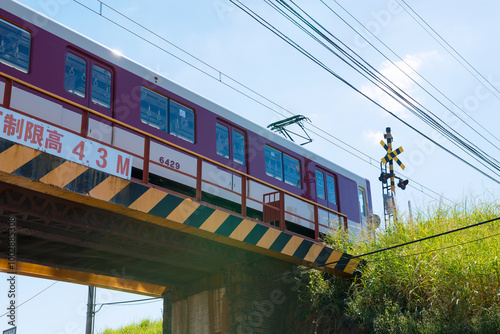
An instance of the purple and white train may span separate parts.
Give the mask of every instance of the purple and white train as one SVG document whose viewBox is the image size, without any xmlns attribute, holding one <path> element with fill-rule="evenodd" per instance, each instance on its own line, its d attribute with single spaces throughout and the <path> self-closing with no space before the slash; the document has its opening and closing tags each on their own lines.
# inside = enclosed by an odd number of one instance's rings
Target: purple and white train
<svg viewBox="0 0 500 334">
<path fill-rule="evenodd" d="M 132 180 L 182 195 L 276 227 L 317 241 L 332 228 L 348 228 L 354 234 L 358 234 L 369 218 L 372 208 L 369 181 L 251 122 L 199 95 L 22 5 L 9 0 L 0 3 L 0 100 L 2 106 L 121 150 L 133 156 Z"/>
</svg>

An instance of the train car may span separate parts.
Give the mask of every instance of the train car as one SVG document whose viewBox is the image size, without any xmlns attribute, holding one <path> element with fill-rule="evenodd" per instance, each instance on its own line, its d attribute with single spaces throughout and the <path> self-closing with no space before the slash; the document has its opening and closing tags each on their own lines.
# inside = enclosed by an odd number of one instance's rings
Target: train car
<svg viewBox="0 0 500 334">
<path fill-rule="evenodd" d="M 262 127 L 117 53 L 14 1 L 3 1 L 0 6 L 0 99 L 2 106 L 41 121 L 115 148 L 132 155 L 132 180 L 156 187 L 217 207 L 310 239 L 319 240 L 332 229 L 348 229 L 355 236 L 365 227 L 372 211 L 369 181 Z"/>
</svg>

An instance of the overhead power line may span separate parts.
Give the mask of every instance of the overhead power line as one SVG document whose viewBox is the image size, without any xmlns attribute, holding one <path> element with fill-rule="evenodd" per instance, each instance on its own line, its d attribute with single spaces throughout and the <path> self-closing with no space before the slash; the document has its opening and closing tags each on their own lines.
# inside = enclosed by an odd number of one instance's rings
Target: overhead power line
<svg viewBox="0 0 500 334">
<path fill-rule="evenodd" d="M 489 155 L 484 152 L 426 108 L 387 78 L 341 41 L 299 6 L 292 0 L 288 1 L 293 5 L 307 17 L 303 16 L 284 1 L 275 2 L 268 0 L 263 0 L 270 6 L 281 14 L 312 38 L 370 81 L 376 86 L 430 126 L 441 133 L 466 153 L 498 176 L 500 175 L 486 165 L 492 166 L 495 170 L 500 171 L 500 163 Z M 289 12 L 305 25 L 304 26 L 290 16 L 285 11 Z M 335 52 L 322 41 L 325 41 L 341 53 Z M 321 39 L 314 35 L 308 28 L 316 33 Z M 328 36 L 334 39 L 336 41 L 331 40 Z M 323 34 L 322 29 L 327 35 Z"/>
<path fill-rule="evenodd" d="M 221 80 L 221 78 L 226 78 L 230 80 L 269 103 L 294 116 L 294 113 L 252 89 L 224 73 L 188 52 L 161 36 L 155 33 L 150 29 L 120 12 L 114 8 L 99 0 L 96 1 L 133 23 L 159 38 L 182 52 L 212 69 L 218 73 L 218 77 L 214 76 L 202 69 L 187 61 L 182 59 L 151 41 L 111 19 L 105 16 L 101 11 L 99 12 L 76 0 L 72 0 L 76 3 L 93 13 L 103 18 L 122 29 L 175 58 L 231 89 L 257 103 L 267 109 L 283 117 L 287 117 L 284 114 L 229 84 Z M 373 165 L 371 161 L 378 161 L 376 159 L 334 136 L 330 133 L 313 124 L 308 124 L 307 128 L 312 127 L 323 134 L 307 129 L 312 133 L 318 136 L 329 143 L 334 145 L 377 169 L 380 168 L 378 164 Z M 435 200 L 439 200 L 435 197 L 430 195 L 429 192 L 452 203 L 453 201 L 447 198 L 428 187 L 406 176 L 404 177 L 411 181 L 410 187 L 421 192 L 425 195 Z M 326 136 L 332 138 L 341 143 L 340 145 L 325 137 Z M 366 160 L 353 152 L 357 152 L 366 158 Z M 420 188 L 413 185 L 414 184 L 418 185 Z"/>
<path fill-rule="evenodd" d="M 57 281 L 55 281 L 55 282 L 43 289 L 34 295 L 18 305 L 16 305 L 16 307 L 17 309 L 28 302 L 35 298 L 53 286 L 59 282 Z M 5 313 L 1 315 L 0 314 L 0 318 L 10 313 L 8 312 Z"/>
<path fill-rule="evenodd" d="M 403 0 L 399 0 L 404 3 L 408 9 L 401 5 L 401 6 L 408 14 L 411 17 L 439 44 L 463 67 L 473 76 L 481 83 L 484 83 L 477 76 L 477 75 L 481 77 L 488 85 L 484 85 L 496 98 L 500 100 L 499 96 L 491 90 L 491 88 L 500 94 L 500 91 L 486 78 L 471 64 L 433 28 L 409 5 Z M 457 57 L 457 56 L 466 63 L 469 67 L 465 66 Z M 450 48 L 448 49 L 443 44 L 443 43 Z M 408 10 L 409 9 L 413 14 L 411 14 Z M 450 49 L 454 52 L 453 53 L 449 50 Z M 438 41 L 441 40 L 442 42 Z"/>
<path fill-rule="evenodd" d="M 353 258 L 359 258 L 391 250 L 412 244 L 428 240 L 442 236 L 454 233 L 476 227 L 486 224 L 494 222 L 500 220 L 500 216 L 492 219 L 465 226 L 463 227 L 436 234 L 422 238 L 403 243 L 396 245 L 372 251 L 362 254 L 351 257 Z M 320 265 L 315 266 L 307 268 L 303 271 L 308 271 L 314 269 L 338 263 L 342 261 L 351 261 L 350 260 L 342 260 L 334 261 Z M 492 237 L 498 235 L 496 234 L 489 236 Z M 482 238 L 477 240 L 481 240 L 486 238 Z"/>
<path fill-rule="evenodd" d="M 397 54 L 394 50 L 385 43 L 369 29 L 364 25 L 336 0 L 333 1 L 348 15 L 362 27 L 373 37 L 395 56 L 398 60 L 402 62 L 442 96 L 450 103 L 459 110 L 473 122 L 493 138 L 500 143 L 500 139 L 488 130 L 467 113 L 456 103 L 452 100 L 420 73 L 403 58 Z M 468 127 L 472 129 L 477 134 L 493 146 L 495 149 L 500 150 L 499 146 L 494 144 L 489 140 L 480 132 L 473 128 L 470 124 L 466 122 L 460 117 L 454 113 L 452 109 L 447 106 L 433 94 L 426 89 L 408 74 L 398 65 L 394 62 L 350 24 L 327 4 L 322 0 L 320 0 L 325 6 L 343 22 L 366 42 L 374 49 L 394 66 L 408 78 L 417 85 L 433 99 L 441 105 Z"/>
<path fill-rule="evenodd" d="M 423 133 L 407 122 L 402 119 L 347 81 L 318 59 L 285 34 L 271 24 L 240 1 L 236 0 L 229 0 L 236 6 L 242 10 L 258 22 L 311 60 L 361 95 L 368 99 L 377 106 L 391 115 L 410 128 L 442 149 L 453 156 L 490 179 L 495 182 L 500 184 L 500 181 L 480 169 L 442 145 Z M 459 139 L 455 136 L 451 134 L 451 139 L 463 150 L 497 176 L 499 176 L 492 168 L 500 171 L 500 167 L 496 163 L 489 160 L 489 156 L 486 156 L 477 151 L 467 143 Z M 369 80 L 387 93 L 381 86 L 376 84 L 370 77 L 364 76 Z M 445 135 L 450 136 L 449 132 L 444 132 Z M 407 107 L 411 112 L 415 110 Z M 490 165 L 491 167 L 486 166 L 485 163 Z M 398 102 L 404 105 L 399 99 Z M 320 40 L 320 44 L 325 45 Z M 386 83 L 384 87 L 389 87 Z M 429 119 L 428 114 L 425 118 Z M 281 0 L 279 3 L 284 4 Z M 339 55 L 335 53 L 336 56 L 340 57 Z M 401 98 L 400 94 L 396 95 Z M 414 107 L 410 102 L 409 104 Z M 327 47 L 330 51 L 332 50 Z M 391 88 L 393 92 L 395 91 Z M 390 96 L 395 97 L 389 94 Z"/>
<path fill-rule="evenodd" d="M 409 257 L 418 256 L 423 254 L 436 252 L 461 246 L 472 243 L 481 241 L 499 236 L 500 236 L 500 233 L 497 233 L 483 237 L 470 240 L 461 243 L 455 244 L 453 244 L 439 248 L 429 250 L 411 254 L 401 255 L 397 255 L 398 258 Z M 370 262 L 383 261 L 385 261 L 382 259 L 380 260 L 370 260 Z"/>
</svg>

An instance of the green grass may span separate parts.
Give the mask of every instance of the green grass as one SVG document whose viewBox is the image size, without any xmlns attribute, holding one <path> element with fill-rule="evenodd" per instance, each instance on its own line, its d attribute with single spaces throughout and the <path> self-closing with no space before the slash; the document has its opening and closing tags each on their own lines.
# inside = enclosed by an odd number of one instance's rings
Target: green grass
<svg viewBox="0 0 500 334">
<path fill-rule="evenodd" d="M 162 320 L 155 320 L 145 319 L 137 323 L 133 323 L 118 329 L 106 329 L 102 332 L 98 333 L 101 334 L 163 334 L 162 327 Z"/>
<path fill-rule="evenodd" d="M 294 316 L 301 333 L 335 333 L 346 332 L 346 327 L 353 327 L 361 333 L 500 333 L 500 234 L 500 221 L 491 223 L 366 257 L 367 264 L 355 279 L 340 278 L 314 271 L 307 272 L 300 292 L 301 308 Z M 366 237 L 353 242 L 343 233 L 329 237 L 328 242 L 341 251 L 356 255 L 426 237 L 494 218 L 500 217 L 500 205 L 470 200 L 451 207 L 440 206 L 418 213 L 413 221 L 401 219 L 374 238 Z M 144 320 L 140 323 L 129 325 L 117 330 L 106 329 L 102 334 L 144 334 L 161 333 L 161 321 Z"/>
<path fill-rule="evenodd" d="M 301 296 L 310 318 L 315 317 L 317 333 L 335 333 L 341 324 L 330 319 L 341 319 L 344 325 L 355 322 L 370 332 L 379 333 L 500 333 L 500 236 L 492 236 L 500 233 L 500 221 L 491 223 L 366 257 L 367 265 L 362 270 L 362 274 L 352 281 L 348 281 L 315 272 L 310 274 Z M 419 213 L 413 222 L 401 219 L 374 238 L 365 238 L 352 244 L 344 235 L 331 236 L 329 241 L 334 247 L 355 255 L 422 238 L 490 219 L 500 217 L 500 208 L 498 204 L 469 201 L 452 207 L 439 206 Z"/>
</svg>

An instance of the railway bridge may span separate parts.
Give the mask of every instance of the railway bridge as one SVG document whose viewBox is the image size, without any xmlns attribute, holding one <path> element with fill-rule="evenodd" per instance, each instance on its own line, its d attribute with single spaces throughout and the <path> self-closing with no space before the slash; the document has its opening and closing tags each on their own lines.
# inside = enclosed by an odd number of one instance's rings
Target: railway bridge
<svg viewBox="0 0 500 334">
<path fill-rule="evenodd" d="M 15 226 L 16 250 L 14 263 L 5 246 L 0 249 L 0 271 L 108 288 L 164 298 L 164 333 L 269 333 L 292 332 L 289 327 L 294 318 L 287 318 L 294 305 L 296 289 L 293 275 L 298 265 L 311 266 L 334 262 L 321 268 L 327 272 L 339 275 L 353 275 L 359 260 L 324 245 L 320 241 L 285 230 L 284 206 L 267 205 L 279 213 L 276 225 L 246 216 L 244 201 L 246 190 L 242 189 L 242 212 L 233 212 L 202 201 L 201 188 L 204 181 L 201 172 L 196 175 L 196 196 L 187 196 L 147 182 L 147 175 L 142 178 L 130 177 L 132 164 L 123 148 L 107 145 L 87 136 L 90 117 L 100 117 L 90 109 L 72 104 L 81 110 L 81 133 L 66 132 L 58 126 L 30 116 L 30 111 L 15 107 L 13 92 L 17 89 L 36 90 L 38 95 L 65 104 L 72 103 L 3 74 L 0 86 L 0 213 L 1 245 L 8 245 L 9 227 Z M 46 137 L 36 137 L 36 129 L 45 131 Z M 142 173 L 148 173 L 146 156 Z M 282 203 L 286 196 L 278 189 Z M 146 149 L 150 138 L 144 135 Z M 200 165 L 205 162 L 202 157 L 197 157 Z M 316 237 L 319 228 L 316 221 Z"/>
</svg>

